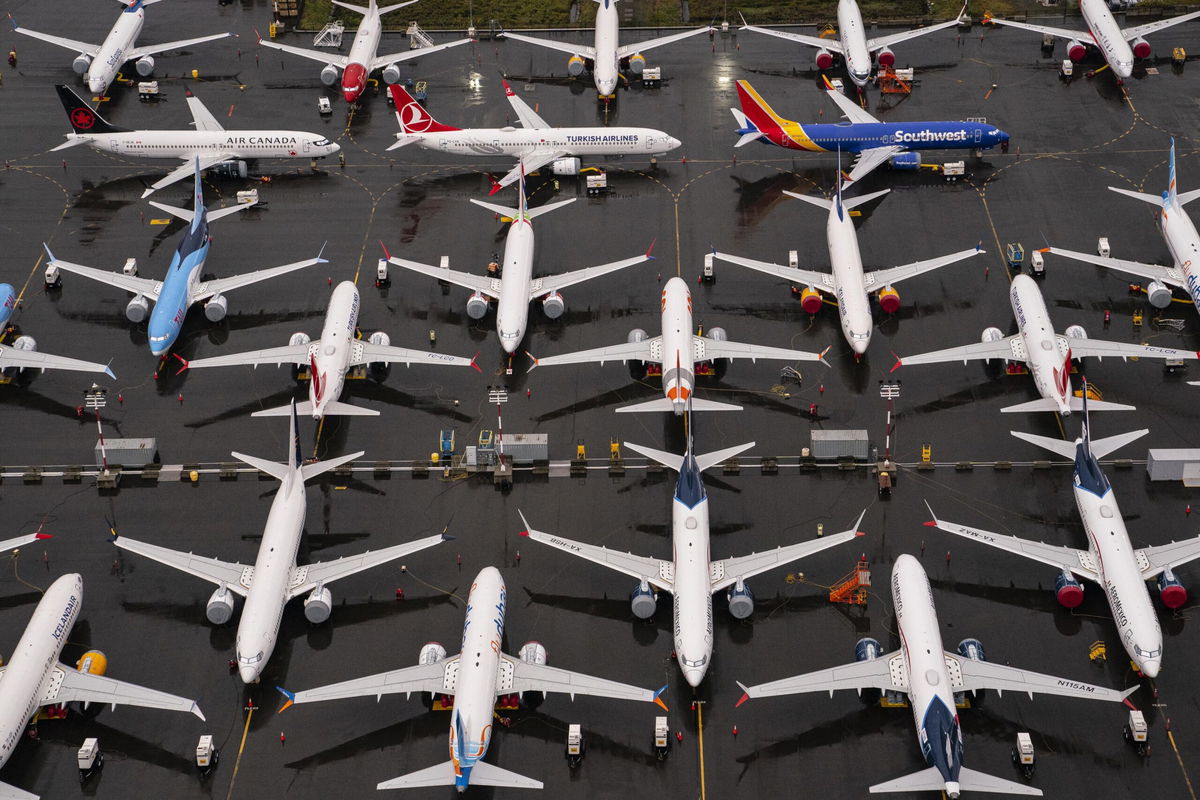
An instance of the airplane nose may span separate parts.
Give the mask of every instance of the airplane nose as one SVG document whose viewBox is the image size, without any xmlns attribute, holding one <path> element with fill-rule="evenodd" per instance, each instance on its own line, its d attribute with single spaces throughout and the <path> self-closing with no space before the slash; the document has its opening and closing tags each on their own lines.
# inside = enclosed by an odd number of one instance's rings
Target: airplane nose
<svg viewBox="0 0 1200 800">
<path fill-rule="evenodd" d="M 669 150 L 673 150 L 678 148 L 682 145 L 681 141 L 674 137 L 668 137 Z"/>
<path fill-rule="evenodd" d="M 342 149 L 339 144 L 335 143 L 329 143 L 329 150 L 330 154 L 337 153 Z"/>
<path fill-rule="evenodd" d="M 606 97 L 612 96 L 615 94 L 616 82 L 615 80 L 607 80 L 598 83 L 597 87 L 600 94 Z"/>
<path fill-rule="evenodd" d="M 90 92 L 97 95 L 103 94 L 106 88 L 105 83 L 101 78 L 91 78 L 87 81 Z"/>
<path fill-rule="evenodd" d="M 706 672 L 702 669 L 684 669 L 684 676 L 687 683 L 693 688 L 697 688 L 704 679 Z"/>
<path fill-rule="evenodd" d="M 259 677 L 259 673 L 255 667 L 250 665 L 242 665 L 239 670 L 239 675 L 244 684 L 251 684 L 257 681 Z"/>
<path fill-rule="evenodd" d="M 1144 660 L 1139 664 L 1140 671 L 1149 678 L 1156 678 L 1160 671 L 1161 667 L 1161 662 L 1157 659 L 1150 659 Z"/>
<path fill-rule="evenodd" d="M 353 88 L 345 88 L 343 94 L 344 98 L 347 103 L 353 103 L 358 99 L 362 92 L 362 87 L 355 87 Z"/>
<path fill-rule="evenodd" d="M 852 348 L 856 354 L 860 355 L 866 352 L 869 345 L 869 340 L 860 339 L 856 339 L 851 342 Z"/>
</svg>

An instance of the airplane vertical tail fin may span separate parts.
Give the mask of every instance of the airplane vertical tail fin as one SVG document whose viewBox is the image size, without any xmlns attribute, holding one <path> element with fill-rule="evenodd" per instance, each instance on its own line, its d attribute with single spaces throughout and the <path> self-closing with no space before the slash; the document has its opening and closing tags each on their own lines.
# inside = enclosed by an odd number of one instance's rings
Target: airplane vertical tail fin
<svg viewBox="0 0 1200 800">
<path fill-rule="evenodd" d="M 434 119 L 418 101 L 414 98 L 399 84 L 392 84 L 389 88 L 393 101 L 397 120 L 402 133 L 407 134 L 421 134 L 456 131 L 461 129 L 445 125 Z"/>
<path fill-rule="evenodd" d="M 1171 139 L 1169 158 L 1169 170 L 1168 187 L 1163 197 L 1164 203 L 1164 207 L 1174 207 L 1178 205 L 1177 178 L 1175 152 L 1175 141 L 1173 136 Z"/>
<path fill-rule="evenodd" d="M 303 465 L 303 457 L 300 449 L 298 415 L 294 398 L 291 407 L 289 438 L 289 451 L 290 467 L 294 470 L 300 469 Z"/>
<path fill-rule="evenodd" d="M 64 85 L 56 85 L 56 89 L 75 134 L 102 134 L 128 132 L 129 129 L 113 126 L 93 109 L 71 89 Z"/>
<path fill-rule="evenodd" d="M 836 195 L 835 199 L 837 215 L 839 220 L 844 220 L 844 212 L 842 200 L 842 193 L 843 177 L 841 151 L 840 144 L 837 153 L 837 160 L 838 178 L 836 182 Z"/>
<path fill-rule="evenodd" d="M 763 135 L 782 134 L 782 123 L 784 122 L 762 98 L 746 80 L 737 80 L 737 86 L 739 101 L 742 113 L 754 130 Z M 751 133 L 754 131 L 746 131 L 743 133 Z"/>
<path fill-rule="evenodd" d="M 194 183 L 194 194 L 193 217 L 191 223 L 191 229 L 194 233 L 204 220 L 206 210 L 203 195 L 203 190 L 199 156 L 195 160 Z"/>
<path fill-rule="evenodd" d="M 1082 407 L 1081 428 L 1081 439 L 1085 454 L 1090 454 L 1090 422 L 1088 408 L 1088 384 L 1085 376 L 1082 377 L 1082 384 L 1081 403 Z"/>
<path fill-rule="evenodd" d="M 518 219 L 524 219 L 527 212 L 527 201 L 524 162 L 522 159 L 519 164 L 518 195 Z"/>
</svg>

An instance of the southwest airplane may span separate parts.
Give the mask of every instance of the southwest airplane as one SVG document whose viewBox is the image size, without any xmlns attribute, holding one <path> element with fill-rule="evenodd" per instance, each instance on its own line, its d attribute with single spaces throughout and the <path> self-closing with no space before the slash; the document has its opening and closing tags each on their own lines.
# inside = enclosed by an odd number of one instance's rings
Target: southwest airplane
<svg viewBox="0 0 1200 800">
<path fill-rule="evenodd" d="M 226 278 L 201 280 L 211 241 L 208 223 L 250 207 L 254 203 L 241 203 L 209 212 L 204 204 L 200 172 L 200 158 L 195 161 L 194 211 L 151 201 L 152 205 L 189 223 L 189 227 L 181 239 L 163 280 L 155 280 L 95 268 L 55 259 L 45 244 L 51 266 L 135 293 L 125 309 L 127 319 L 137 325 L 149 316 L 148 337 L 151 352 L 156 356 L 163 356 L 177 340 L 188 310 L 193 303 L 204 302 L 205 317 L 212 322 L 218 322 L 226 316 L 228 303 L 224 293 L 300 269 L 328 261 L 320 257 Z M 151 300 L 155 307 L 147 312 Z"/>
<path fill-rule="evenodd" d="M 564 52 L 570 55 L 567 64 L 568 75 L 578 77 L 586 68 L 592 72 L 599 101 L 615 100 L 617 83 L 623 67 L 640 76 L 646 64 L 644 53 L 655 48 L 712 30 L 710 26 L 703 26 L 690 30 L 623 46 L 619 45 L 619 26 L 616 0 L 593 0 L 598 4 L 594 30 L 594 43 L 591 47 L 508 32 L 500 33 L 504 37 Z"/>
<path fill-rule="evenodd" d="M 919 28 L 872 39 L 867 39 L 865 26 L 856 0 L 839 0 L 837 7 L 837 18 L 838 40 L 834 41 L 812 36 L 747 25 L 743 16 L 741 30 L 747 30 L 776 37 L 819 49 L 814 59 L 817 69 L 826 70 L 832 66 L 834 53 L 843 57 L 851 80 L 859 87 L 865 86 L 870 77 L 873 58 L 880 66 L 891 67 L 895 62 L 895 55 L 891 47 L 902 42 L 919 37 L 960 24 L 965 7 L 958 18 L 926 27 Z"/>
<path fill-rule="evenodd" d="M 1087 45 L 1096 46 L 1117 77 L 1118 85 L 1131 76 L 1135 57 L 1143 59 L 1150 57 L 1152 49 L 1144 36 L 1200 17 L 1200 11 L 1194 12 L 1125 29 L 1121 29 L 1115 20 L 1105 0 L 1080 0 L 1079 8 L 1088 31 L 1078 31 L 1042 25 L 1005 20 L 985 15 L 983 22 L 1007 26 L 1047 34 L 1067 40 L 1067 57 L 1076 63 L 1084 58 Z"/>
<path fill-rule="evenodd" d="M 400 130 L 389 150 L 415 143 L 424 148 L 464 156 L 507 156 L 516 158 L 519 163 L 493 185 L 492 194 L 549 164 L 556 174 L 577 174 L 580 156 L 612 155 L 657 156 L 678 148 L 682 142 L 661 131 L 647 128 L 594 126 L 590 127 L 552 128 L 527 104 L 517 96 L 505 80 L 505 92 L 518 117 L 520 126 L 488 129 L 460 129 L 439 123 L 399 85 L 390 86 Z"/>
<path fill-rule="evenodd" d="M 574 198 L 547 204 L 533 209 L 528 209 L 523 175 L 519 175 L 518 208 L 511 208 L 471 199 L 476 204 L 511 220 L 506 237 L 500 278 L 480 276 L 391 256 L 387 253 L 390 263 L 473 291 L 466 305 L 468 317 L 477 320 L 485 316 L 492 300 L 496 301 L 496 327 L 503 350 L 511 356 L 524 337 L 528 320 L 530 302 L 540 298 L 545 316 L 557 320 L 565 311 L 566 304 L 560 290 L 576 284 L 650 260 L 650 253 L 605 264 L 550 276 L 533 278 L 535 238 L 531 219 L 574 202 Z"/>
<path fill-rule="evenodd" d="M 715 252 L 715 258 L 807 285 L 801 293 L 801 305 L 806 313 L 816 314 L 822 306 L 822 291 L 836 300 L 844 337 L 858 357 L 869 347 L 873 326 L 869 292 L 876 291 L 881 310 L 892 315 L 899 309 L 900 296 L 894 284 L 982 253 L 982 249 L 977 247 L 940 257 L 885 269 L 864 271 L 855 228 L 848 211 L 886 194 L 890 189 L 843 200 L 840 181 L 833 200 L 785 191 L 787 195 L 828 210 L 826 234 L 832 273 L 817 272 Z"/>
<path fill-rule="evenodd" d="M 1001 409 L 1004 413 L 1013 412 L 1055 411 L 1064 416 L 1082 408 L 1082 399 L 1073 395 L 1070 379 L 1072 358 L 1099 357 L 1185 359 L 1198 359 L 1200 352 L 1089 339 L 1082 325 L 1070 325 L 1062 336 L 1055 332 L 1038 285 L 1029 275 L 1019 274 L 1013 278 L 1009 293 L 1010 302 L 1018 327 L 1018 334 L 1006 337 L 999 328 L 990 327 L 983 330 L 980 343 L 960 346 L 909 357 L 898 357 L 892 371 L 901 366 L 956 361 L 999 359 L 1025 363 L 1042 398 Z M 1124 411 L 1133 410 L 1132 406 L 1108 402 L 1092 401 L 1093 410 Z"/>
<path fill-rule="evenodd" d="M 78 574 L 66 574 L 54 581 L 40 600 L 20 640 L 0 671 L 0 766 L 4 765 L 25 736 L 27 726 L 40 707 L 75 702 L 118 705 L 129 705 L 191 713 L 204 721 L 204 716 L 195 701 L 106 677 L 107 658 L 96 649 L 84 653 L 75 669 L 60 662 L 61 652 L 80 613 L 82 605 L 82 577 Z M 0 782 L 0 798 L 7 800 L 37 800 L 39 796 Z"/>
<path fill-rule="evenodd" d="M 698 687 L 707 673 L 713 651 L 713 622 L 712 593 L 726 589 L 730 614 L 739 620 L 751 616 L 755 601 L 746 581 L 756 575 L 862 536 L 858 528 L 865 510 L 851 530 L 746 556 L 711 561 L 708 500 L 701 476 L 704 470 L 733 458 L 753 446 L 752 442 L 696 456 L 692 445 L 691 414 L 688 415 L 688 450 L 681 456 L 625 442 L 625 446 L 679 473 L 672 505 L 672 560 L 644 557 L 567 539 L 532 529 L 521 514 L 525 528 L 522 535 L 635 578 L 638 582 L 630 596 L 633 615 L 646 620 L 656 611 L 657 591 L 671 592 L 674 597 L 673 639 L 675 655 L 688 685 Z"/>
<path fill-rule="evenodd" d="M 236 35 L 229 32 L 141 47 L 136 46 L 136 41 L 142 30 L 145 19 L 144 7 L 160 0 L 117 0 L 127 6 L 120 15 L 102 44 L 96 45 L 56 36 L 19 27 L 10 13 L 9 18 L 15 32 L 48 42 L 79 53 L 72 65 L 75 72 L 83 77 L 92 94 L 103 96 L 121 68 L 127 61 L 134 60 L 138 76 L 149 77 L 155 69 L 154 55 Z"/>
<path fill-rule="evenodd" d="M 449 735 L 450 761 L 377 784 L 379 790 L 453 785 L 461 794 L 471 785 L 542 789 L 543 783 L 483 762 L 490 744 L 497 696 L 529 692 L 578 694 L 626 700 L 652 701 L 666 708 L 659 698 L 666 685 L 656 692 L 549 666 L 544 646 L 534 640 L 525 644 L 515 658 L 502 651 L 506 602 L 506 584 L 496 568 L 487 566 L 477 574 L 468 596 L 460 653 L 447 658 L 445 648 L 435 641 L 423 645 L 416 665 L 295 693 L 276 687 L 287 698 L 280 712 L 296 704 L 366 696 L 379 699 L 385 694 L 423 692 L 454 696 Z"/>
<path fill-rule="evenodd" d="M 330 300 L 321 337 L 314 342 L 304 333 L 295 333 L 287 346 L 188 361 L 175 354 L 183 364 L 180 372 L 188 369 L 240 365 L 280 364 L 287 363 L 310 368 L 309 400 L 294 405 L 297 413 L 310 414 L 318 420 L 327 415 L 378 416 L 379 412 L 338 401 L 350 367 L 368 364 L 374 369 L 397 361 L 409 366 L 415 363 L 437 365 L 478 367 L 472 359 L 390 346 L 390 338 L 382 331 L 375 332 L 365 341 L 356 337 L 360 300 L 359 292 L 353 282 L 343 281 L 335 288 Z M 251 416 L 283 416 L 291 413 L 292 405 L 256 412 Z"/>
<path fill-rule="evenodd" d="M 807 361 L 823 361 L 823 354 L 728 341 L 723 328 L 712 328 L 704 335 L 693 335 L 692 298 L 687 283 L 677 276 L 667 281 L 661 295 L 662 335 L 648 339 L 643 329 L 634 329 L 629 334 L 627 343 L 543 358 L 530 357 L 533 361 L 530 371 L 540 366 L 613 361 L 635 361 L 641 364 L 644 377 L 644 364 L 675 365 L 663 370 L 663 398 L 617 409 L 618 412 L 672 411 L 681 416 L 690 403 L 695 410 L 716 411 L 738 411 L 742 406 L 694 398 L 696 365 L 703 362 L 737 358 Z"/>
<path fill-rule="evenodd" d="M 1160 231 L 1172 258 L 1173 267 L 1142 263 L 1049 247 L 1044 251 L 1131 274 L 1150 281 L 1146 288 L 1147 299 L 1155 308 L 1165 308 L 1171 304 L 1172 290 L 1178 288 L 1187 292 L 1196 308 L 1200 311 L 1200 235 L 1191 219 L 1183 210 L 1184 205 L 1200 197 L 1200 190 L 1194 190 L 1181 194 L 1177 192 L 1174 138 L 1170 146 L 1168 188 L 1159 196 L 1111 187 L 1112 191 L 1160 206 L 1158 217 Z"/>
<path fill-rule="evenodd" d="M 1140 671 L 1153 679 L 1160 672 L 1163 652 L 1163 636 L 1145 581 L 1156 578 L 1163 605 L 1176 610 L 1187 602 L 1187 589 L 1176 579 L 1172 569 L 1200 557 L 1200 537 L 1139 549 L 1133 547 L 1113 489 L 1097 460 L 1148 433 L 1145 429 L 1090 442 L 1086 406 L 1080 438 L 1070 442 L 1014 431 L 1012 435 L 1075 461 L 1073 488 L 1078 512 L 1088 539 L 1089 548 L 1085 550 L 1037 542 L 936 519 L 925 524 L 1049 565 L 1061 571 L 1056 580 L 1056 597 L 1063 606 L 1074 609 L 1082 603 L 1084 591 L 1077 578 L 1095 581 L 1104 589 L 1124 647 Z"/>
<path fill-rule="evenodd" d="M 333 603 L 328 583 L 441 543 L 451 537 L 437 535 L 337 560 L 300 566 L 295 563 L 306 516 L 305 482 L 362 456 L 362 451 L 320 462 L 304 463 L 299 447 L 297 415 L 292 413 L 287 464 L 233 452 L 232 456 L 281 481 L 281 487 L 272 502 L 255 564 L 245 565 L 176 551 L 113 534 L 111 541 L 117 546 L 218 585 L 206 605 L 206 616 L 212 624 L 223 625 L 233 616 L 236 595 L 245 599 L 236 637 L 236 656 L 240 678 L 246 685 L 258 680 L 275 646 L 284 609 L 290 600 L 305 594 L 304 613 L 309 622 L 321 624 L 329 618 Z"/>
<path fill-rule="evenodd" d="M 961 641 L 956 653 L 945 651 L 928 578 L 918 559 L 904 553 L 897 558 L 892 573 L 891 588 L 901 648 L 885 655 L 879 641 L 866 637 L 856 643 L 856 662 L 749 687 L 738 684 L 745 692 L 738 705 L 752 698 L 852 689 L 860 693 L 864 688 L 908 694 L 919 744 L 928 767 L 910 775 L 871 786 L 870 793 L 942 791 L 950 798 L 958 798 L 962 790 L 1040 796 L 1041 790 L 963 767 L 963 740 L 956 708 L 955 693 L 988 689 L 1028 693 L 1041 693 L 1120 702 L 1137 690 L 1136 686 L 1123 692 L 985 661 L 983 644 L 973 637 Z"/>
<path fill-rule="evenodd" d="M 340 55 L 286 45 L 259 38 L 257 44 L 325 63 L 319 77 L 326 86 L 333 86 L 341 71 L 341 90 L 347 103 L 355 103 L 365 90 L 368 77 L 374 70 L 382 68 L 384 80 L 389 84 L 395 84 L 402 78 L 397 63 L 467 43 L 473 40 L 466 38 L 439 45 L 382 56 L 377 55 L 382 32 L 381 16 L 417 2 L 413 0 L 380 8 L 374 0 L 370 0 L 368 8 L 335 0 L 331 0 L 334 4 L 357 12 L 363 15 L 348 54 Z"/>
<path fill-rule="evenodd" d="M 15 339 L 12 346 L 0 344 L 0 370 L 12 368 L 20 370 L 28 369 L 63 369 L 76 371 L 95 372 L 107 374 L 111 378 L 115 377 L 108 365 L 85 361 L 38 352 L 36 339 L 27 335 L 21 335 Z M 17 295 L 13 286 L 6 283 L 0 283 L 0 332 L 5 330 L 17 305 Z M 7 549 L 4 542 L 0 542 L 0 550 Z"/>
<path fill-rule="evenodd" d="M 239 164 L 241 159 L 272 158 L 321 158 L 338 152 L 341 147 L 322 135 L 298 131 L 265 129 L 226 131 L 201 102 L 188 91 L 187 101 L 195 130 L 128 130 L 110 124 L 66 86 L 58 85 L 57 90 L 74 131 L 66 136 L 67 141 L 51 149 L 55 151 L 85 144 L 99 150 L 119 155 L 163 159 L 182 159 L 184 163 L 153 184 L 142 193 L 143 198 L 162 188 L 184 179 L 192 173 L 194 161 L 198 159 L 202 170 L 223 164 Z"/>
<path fill-rule="evenodd" d="M 826 77 L 827 95 L 836 103 L 849 121 L 845 123 L 802 124 L 781 118 L 745 80 L 737 81 L 740 109 L 730 109 L 739 125 L 737 132 L 741 137 L 734 147 L 740 147 L 757 140 L 785 148 L 813 152 L 833 152 L 857 154 L 858 158 L 842 184 L 843 188 L 860 179 L 898 154 L 922 148 L 987 150 L 1008 141 L 1008 134 L 991 125 L 978 122 L 882 122 L 836 90 Z"/>
</svg>

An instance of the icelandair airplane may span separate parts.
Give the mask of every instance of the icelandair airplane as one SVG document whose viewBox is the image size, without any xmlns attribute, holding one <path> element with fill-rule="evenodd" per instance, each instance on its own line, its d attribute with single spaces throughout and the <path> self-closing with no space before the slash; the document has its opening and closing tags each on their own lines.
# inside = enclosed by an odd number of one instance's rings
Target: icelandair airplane
<svg viewBox="0 0 1200 800">
<path fill-rule="evenodd" d="M 784 148 L 813 152 L 841 152 L 857 154 L 858 158 L 843 182 L 843 188 L 860 179 L 898 154 L 922 147 L 933 149 L 989 149 L 1008 141 L 1008 134 L 989 124 L 969 121 L 897 122 L 882 122 L 834 88 L 826 77 L 827 93 L 850 122 L 803 124 L 781 118 L 745 80 L 737 81 L 740 109 L 730 109 L 738 123 L 740 138 L 735 148 L 759 140 Z"/>
</svg>

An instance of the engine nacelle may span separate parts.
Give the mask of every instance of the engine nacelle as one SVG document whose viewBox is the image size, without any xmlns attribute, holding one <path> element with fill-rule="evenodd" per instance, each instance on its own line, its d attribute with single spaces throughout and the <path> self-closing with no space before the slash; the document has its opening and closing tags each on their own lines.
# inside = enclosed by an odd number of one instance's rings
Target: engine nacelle
<svg viewBox="0 0 1200 800">
<path fill-rule="evenodd" d="M 551 164 L 551 170 L 554 175 L 565 176 L 574 176 L 579 174 L 581 167 L 581 159 L 577 157 L 568 157 L 554 160 Z"/>
<path fill-rule="evenodd" d="M 209 169 L 209 173 L 232 178 L 246 178 L 248 175 L 248 167 L 246 162 L 242 160 L 236 160 L 216 165 Z"/>
<path fill-rule="evenodd" d="M 208 300 L 204 307 L 204 313 L 207 320 L 211 322 L 219 322 L 227 316 L 228 302 L 227 298 L 224 295 L 218 294 Z"/>
<path fill-rule="evenodd" d="M 295 347 L 296 346 L 306 345 L 310 343 L 311 339 L 309 335 L 303 332 L 299 332 L 292 334 L 289 340 L 289 346 Z"/>
<path fill-rule="evenodd" d="M 339 76 L 339 71 L 334 65 L 327 65 L 320 71 L 320 81 L 326 86 L 332 86 L 337 83 Z"/>
<path fill-rule="evenodd" d="M 1159 576 L 1158 585 L 1161 599 L 1164 605 L 1171 609 L 1181 608 L 1187 602 L 1188 594 L 1186 588 L 1175 577 L 1172 570 L 1168 568 Z"/>
<path fill-rule="evenodd" d="M 544 646 L 538 642 L 531 641 L 524 644 L 518 652 L 518 657 L 522 662 L 538 666 L 544 666 L 548 664 L 548 657 L 547 652 Z"/>
<path fill-rule="evenodd" d="M 631 378 L 639 381 L 644 379 L 647 374 L 647 363 L 637 360 L 629 360 L 628 367 Z M 636 328 L 631 330 L 627 336 L 627 342 L 632 343 L 643 342 L 649 337 L 644 329 Z"/>
<path fill-rule="evenodd" d="M 78 660 L 76 666 L 78 672 L 81 673 L 102 676 L 106 674 L 107 666 L 108 662 L 105 654 L 98 650 L 89 650 L 82 655 Z"/>
<path fill-rule="evenodd" d="M 572 77 L 577 77 L 583 73 L 586 67 L 586 60 L 582 57 L 578 55 L 572 55 L 567 63 L 567 68 L 568 74 Z"/>
<path fill-rule="evenodd" d="M 714 327 L 709 329 L 705 335 L 705 337 L 714 341 L 727 341 L 728 337 L 724 328 L 720 327 Z"/>
<path fill-rule="evenodd" d="M 92 58 L 85 54 L 79 54 L 74 60 L 72 64 L 72 68 L 78 75 L 82 75 L 86 74 L 92 62 Z"/>
<path fill-rule="evenodd" d="M 382 76 L 385 82 L 390 85 L 398 83 L 401 79 L 401 75 L 399 67 L 396 63 L 390 63 L 382 70 Z"/>
<path fill-rule="evenodd" d="M 561 294 L 557 292 L 552 292 L 542 299 L 542 305 L 545 316 L 550 319 L 557 319 L 561 317 L 565 311 L 565 300 Z"/>
<path fill-rule="evenodd" d="M 730 588 L 727 594 L 728 605 L 730 613 L 735 619 L 747 619 L 752 615 L 754 608 L 754 597 L 749 587 L 739 578 L 734 586 Z"/>
<path fill-rule="evenodd" d="M 629 57 L 628 62 L 629 68 L 635 75 L 641 75 L 646 65 L 646 60 L 643 54 L 637 53 Z"/>
<path fill-rule="evenodd" d="M 1085 329 L 1081 325 L 1075 324 L 1066 328 L 1064 332 L 1066 337 L 1074 339 L 1088 339 L 1087 334 Z"/>
<path fill-rule="evenodd" d="M 390 371 L 390 364 L 386 362 L 372 362 L 368 364 L 368 368 L 374 377 L 378 379 L 382 379 L 388 375 Z M 390 347 L 390 337 L 386 332 L 380 331 L 376 331 L 369 336 L 368 340 L 370 344 L 381 347 Z"/>
<path fill-rule="evenodd" d="M 418 659 L 418 665 L 422 666 L 426 666 L 438 663 L 444 660 L 447 654 L 446 648 L 438 642 L 428 642 L 421 648 Z"/>
<path fill-rule="evenodd" d="M 901 302 L 899 291 L 890 286 L 888 286 L 878 292 L 878 299 L 879 305 L 882 311 L 889 314 L 894 314 L 899 310 Z"/>
<path fill-rule="evenodd" d="M 815 66 L 820 70 L 825 70 L 831 68 L 833 64 L 833 56 L 831 52 L 825 49 L 819 49 L 815 56 Z"/>
<path fill-rule="evenodd" d="M 322 584 L 318 584 L 306 598 L 303 605 L 305 617 L 310 623 L 318 624 L 326 622 L 331 614 L 332 604 L 332 598 L 331 591 Z"/>
<path fill-rule="evenodd" d="M 800 300 L 803 311 L 811 315 L 819 312 L 823 303 L 820 293 L 815 288 L 807 287 L 801 291 Z"/>
<path fill-rule="evenodd" d="M 139 294 L 130 300 L 126 307 L 125 312 L 127 319 L 135 324 L 143 322 L 147 318 L 149 311 L 149 300 L 143 295 Z"/>
<path fill-rule="evenodd" d="M 985 662 L 986 658 L 985 651 L 981 641 L 975 638 L 967 638 L 959 642 L 957 650 L 961 657 L 975 661 Z"/>
<path fill-rule="evenodd" d="M 1076 40 L 1072 40 L 1067 43 L 1066 51 L 1068 59 L 1074 62 L 1082 61 L 1086 54 L 1086 47 L 1080 42 Z"/>
<path fill-rule="evenodd" d="M 986 343 L 998 342 L 1004 338 L 1004 334 L 999 328 L 993 327 L 988 327 L 983 330 L 981 337 L 981 342 Z"/>
<path fill-rule="evenodd" d="M 153 74 L 155 66 L 155 61 L 152 56 L 146 55 L 136 61 L 135 66 L 138 75 L 144 77 L 148 77 Z"/>
<path fill-rule="evenodd" d="M 880 66 L 891 67 L 895 64 L 895 55 L 893 51 L 886 47 L 876 53 L 876 61 Z"/>
<path fill-rule="evenodd" d="M 653 616 L 656 610 L 657 595 L 647 581 L 643 578 L 630 595 L 631 610 L 638 619 L 648 619 Z"/>
<path fill-rule="evenodd" d="M 1152 280 L 1146 287 L 1146 293 L 1148 300 L 1153 307 L 1161 309 L 1168 307 L 1172 299 L 1172 292 L 1170 288 L 1158 280 Z"/>
<path fill-rule="evenodd" d="M 634 343 L 646 341 L 648 334 L 644 329 L 636 328 L 631 330 L 627 336 L 627 343 Z"/>
<path fill-rule="evenodd" d="M 489 305 L 488 299 L 481 293 L 476 291 L 469 298 L 466 305 L 466 310 L 469 317 L 476 320 L 483 318 L 487 313 Z"/>
<path fill-rule="evenodd" d="M 874 661 L 883 654 L 883 649 L 879 641 L 873 638 L 865 637 L 857 641 L 855 648 L 855 658 L 856 662 Z"/>
<path fill-rule="evenodd" d="M 36 352 L 37 348 L 37 342 L 33 337 L 26 335 L 21 335 L 13 343 L 14 349 L 29 352 Z"/>
<path fill-rule="evenodd" d="M 1055 586 L 1056 600 L 1065 608 L 1074 609 L 1082 604 L 1084 596 L 1084 589 L 1080 582 L 1068 570 L 1064 570 L 1056 577 Z"/>
<path fill-rule="evenodd" d="M 226 586 L 222 585 L 210 596 L 206 608 L 206 616 L 209 622 L 216 625 L 226 624 L 233 616 L 235 601 L 234 595 Z"/>
<path fill-rule="evenodd" d="M 1151 46 L 1143 37 L 1139 37 L 1131 43 L 1132 54 L 1137 58 L 1142 59 L 1149 58 L 1152 52 Z"/>
</svg>

